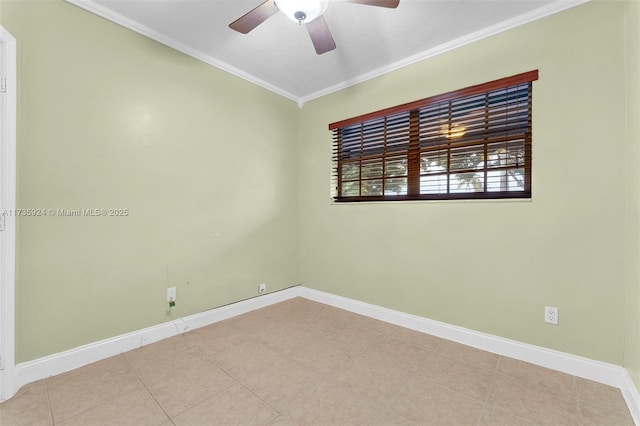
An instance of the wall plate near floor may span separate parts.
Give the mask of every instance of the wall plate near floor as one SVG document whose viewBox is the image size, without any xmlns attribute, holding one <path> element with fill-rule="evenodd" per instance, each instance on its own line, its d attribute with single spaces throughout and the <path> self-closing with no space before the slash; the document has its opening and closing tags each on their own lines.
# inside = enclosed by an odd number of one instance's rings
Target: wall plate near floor
<svg viewBox="0 0 640 426">
<path fill-rule="evenodd" d="M 558 324 L 558 309 L 557 307 L 553 307 L 545 306 L 544 317 L 544 322 L 556 325 Z"/>
<path fill-rule="evenodd" d="M 264 294 L 266 291 L 266 283 L 260 283 L 258 287 L 259 294 Z"/>
<path fill-rule="evenodd" d="M 170 287 L 172 288 L 167 288 L 167 302 L 175 302 L 177 293 L 176 291 L 176 287 Z"/>
</svg>

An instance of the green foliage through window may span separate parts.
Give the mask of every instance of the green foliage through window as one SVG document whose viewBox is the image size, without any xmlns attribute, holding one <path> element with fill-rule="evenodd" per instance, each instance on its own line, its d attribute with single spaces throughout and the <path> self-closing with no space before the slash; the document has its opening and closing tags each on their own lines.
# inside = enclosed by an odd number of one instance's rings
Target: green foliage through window
<svg viewBox="0 0 640 426">
<path fill-rule="evenodd" d="M 380 111 L 329 125 L 333 135 L 333 160 L 334 200 L 339 201 L 382 201 L 424 199 L 507 198 L 529 198 L 531 194 L 531 95 L 532 81 L 537 80 L 537 70 L 518 75 Z"/>
</svg>

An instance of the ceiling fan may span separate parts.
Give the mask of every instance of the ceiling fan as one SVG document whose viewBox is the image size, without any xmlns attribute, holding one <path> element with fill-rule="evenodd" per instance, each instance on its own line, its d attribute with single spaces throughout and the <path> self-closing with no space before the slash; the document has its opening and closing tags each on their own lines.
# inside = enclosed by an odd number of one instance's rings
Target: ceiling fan
<svg viewBox="0 0 640 426">
<path fill-rule="evenodd" d="M 325 19 L 322 15 L 328 6 L 329 0 L 267 0 L 233 22 L 228 26 L 234 30 L 246 34 L 255 28 L 280 10 L 290 19 L 300 24 L 305 24 L 317 54 L 319 55 L 335 49 L 336 45 Z M 337 1 L 389 8 L 396 8 L 401 0 L 333 0 Z"/>
</svg>

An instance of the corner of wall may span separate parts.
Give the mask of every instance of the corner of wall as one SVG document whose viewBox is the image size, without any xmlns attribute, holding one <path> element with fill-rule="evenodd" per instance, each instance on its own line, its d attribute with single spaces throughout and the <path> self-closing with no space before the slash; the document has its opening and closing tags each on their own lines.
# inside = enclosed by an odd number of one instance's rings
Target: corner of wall
<svg viewBox="0 0 640 426">
<path fill-rule="evenodd" d="M 638 262 L 640 254 L 640 124 L 637 118 L 640 114 L 640 85 L 638 78 L 640 71 L 640 3 L 633 0 L 628 0 L 626 4 L 625 17 L 625 54 L 626 76 L 626 162 L 627 185 L 626 190 L 627 241 L 626 246 L 626 299 L 624 365 L 636 387 L 640 389 L 640 266 Z"/>
</svg>

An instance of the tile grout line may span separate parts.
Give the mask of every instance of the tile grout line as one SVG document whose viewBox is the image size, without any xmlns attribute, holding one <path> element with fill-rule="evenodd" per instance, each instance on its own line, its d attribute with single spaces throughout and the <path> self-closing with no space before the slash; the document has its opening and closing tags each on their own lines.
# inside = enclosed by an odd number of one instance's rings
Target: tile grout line
<svg viewBox="0 0 640 426">
<path fill-rule="evenodd" d="M 393 404 L 397 401 L 401 394 L 409 385 L 409 383 L 411 379 L 407 379 L 407 381 L 403 384 L 396 394 L 382 411 L 376 419 L 375 418 L 376 421 L 383 417 L 383 416 L 391 411 L 395 412 L 392 407 Z M 411 419 L 409 419 L 402 415 L 398 413 L 395 414 L 399 415 L 399 416 L 408 420 L 415 424 L 415 422 Z"/>
<path fill-rule="evenodd" d="M 267 406 L 275 411 L 277 415 L 267 423 L 264 425 L 269 425 L 273 423 L 278 417 L 286 415 L 282 412 L 258 395 L 251 389 L 243 383 L 238 380 L 225 370 L 221 369 L 223 371 L 241 386 L 261 401 Z"/>
<path fill-rule="evenodd" d="M 45 388 L 47 396 L 49 411 L 51 419 L 52 425 L 55 426 L 56 422 L 53 413 L 51 399 L 49 388 L 49 378 L 48 378 L 46 379 L 45 380 Z"/>
<path fill-rule="evenodd" d="M 408 387 L 416 373 L 421 366 L 417 363 L 412 370 L 413 375 L 407 378 L 403 385 L 398 389 L 396 393 L 386 405 L 376 418 L 376 421 L 380 419 L 389 412 L 392 412 L 401 417 L 409 421 L 413 424 L 416 424 L 413 419 L 410 419 L 392 409 L 393 405 L 397 401 L 404 390 Z M 372 330 L 363 328 L 362 329 L 370 333 L 376 334 L 390 343 L 394 345 L 403 344 L 409 347 L 412 347 L 422 352 L 429 353 L 430 355 L 434 353 L 428 349 L 406 342 L 401 339 L 394 338 L 393 333 L 381 333 L 376 330 Z M 370 347 L 369 349 L 364 351 L 364 355 L 367 356 L 371 349 Z"/>
<path fill-rule="evenodd" d="M 344 390 L 357 397 L 369 398 L 360 394 L 339 380 L 333 377 L 329 374 L 316 367 L 311 363 L 305 360 L 300 360 L 293 358 L 277 349 L 271 348 L 285 357 L 316 373 L 326 381 L 329 381 L 345 389 Z M 400 393 L 408 384 L 408 379 L 407 382 L 401 386 L 396 395 L 392 399 L 378 414 L 372 421 L 373 423 L 388 412 L 392 404 L 398 397 Z M 362 331 L 376 336 L 383 339 L 388 340 L 392 343 L 398 341 L 393 339 L 389 336 L 367 328 L 358 325 L 354 326 Z M 371 348 L 354 348 L 356 355 L 365 355 L 370 352 Z M 334 337 L 327 337 L 331 340 L 338 342 Z"/>
<path fill-rule="evenodd" d="M 216 392 L 210 396 L 204 399 L 198 401 L 187 407 L 182 411 L 175 415 L 174 418 L 178 417 L 180 415 L 205 402 L 216 398 L 221 394 L 229 389 L 235 385 L 231 384 L 230 386 L 221 389 Z M 201 355 L 198 349 L 194 348 L 197 352 L 203 362 L 207 362 L 220 370 L 220 371 L 228 376 L 234 381 L 237 382 L 234 378 L 229 375 L 225 370 L 221 368 L 209 359 L 206 357 Z M 175 424 L 170 416 L 165 412 L 174 425 Z M 149 393 L 153 396 L 153 395 L 149 389 Z M 161 404 L 158 402 L 159 406 Z"/>
<path fill-rule="evenodd" d="M 402 339 L 396 339 L 391 335 L 383 333 L 359 325 L 355 326 L 363 331 L 379 337 L 394 343 L 401 342 L 422 351 L 433 354 L 435 356 L 446 358 L 446 354 L 437 351 L 438 346 L 434 347 L 426 348 L 422 346 L 413 344 L 412 342 L 407 342 Z M 479 364 L 460 357 L 452 357 L 456 361 L 476 368 L 480 368 L 486 370 L 494 369 L 494 376 L 497 369 L 498 362 L 491 368 L 487 368 Z M 407 387 L 411 379 L 408 379 L 406 383 L 401 387 L 393 399 L 381 413 L 377 417 L 377 419 L 381 418 L 384 414 L 388 413 L 393 402 L 399 398 L 401 391 Z M 458 390 L 452 388 L 443 383 L 438 383 L 438 385 L 464 397 L 481 402 L 474 398 Z M 315 369 L 313 366 L 303 361 L 296 361 L 309 368 Z M 345 386 L 342 382 L 337 381 L 338 384 Z M 366 354 L 366 351 L 358 351 L 364 354 Z M 485 399 L 485 404 L 488 397 L 488 393 Z M 481 411 L 478 420 L 479 421 L 482 411 Z M 351 391 L 347 385 L 346 388 Z M 328 377 L 325 373 L 323 376 Z"/>
<path fill-rule="evenodd" d="M 496 362 L 492 368 L 485 368 L 480 357 L 475 361 L 467 357 L 466 359 L 456 356 L 450 357 L 462 366 L 466 365 L 485 370 L 491 375 L 489 380 L 485 382 L 487 384 L 485 397 L 476 399 L 480 405 L 479 415 L 474 425 L 480 425 L 486 413 L 491 418 L 493 414 L 502 412 L 511 416 L 525 420 L 533 420 L 528 417 L 519 417 L 524 414 L 518 411 L 514 412 L 500 405 L 488 404 L 488 399 L 498 402 L 490 397 L 495 393 L 500 395 L 502 387 L 500 380 L 504 378 L 517 379 L 519 375 L 509 372 L 509 357 L 498 355 Z M 200 359 L 217 368 L 234 383 L 216 393 L 212 396 L 195 404 L 176 415 L 176 417 L 202 403 L 218 398 L 234 386 L 239 385 L 257 398 L 274 411 L 275 417 L 264 423 L 266 425 L 277 422 L 279 418 L 292 420 L 289 415 L 287 410 L 280 410 L 274 407 L 258 395 L 251 389 L 231 373 L 235 368 L 228 370 L 223 368 L 214 361 L 215 355 L 208 356 L 210 345 L 200 345 L 198 340 L 187 339 L 183 338 L 186 346 L 191 348 Z M 337 384 L 349 391 L 349 393 L 359 398 L 366 397 L 335 378 L 329 372 L 317 368 L 305 359 L 299 360 L 292 356 L 280 346 L 273 347 L 268 344 L 268 340 L 263 339 L 261 334 L 255 334 L 246 329 L 231 324 L 232 332 L 245 333 L 252 341 L 263 347 L 271 350 L 280 357 L 315 371 L 321 377 Z M 393 408 L 396 401 L 401 401 L 402 394 L 412 382 L 412 377 L 405 377 L 401 385 L 395 393 L 390 395 L 390 397 L 373 418 L 372 422 L 384 420 L 386 416 L 395 414 L 412 422 L 413 421 L 400 414 Z M 401 338 L 396 338 L 391 334 L 383 334 L 374 329 L 357 326 L 359 330 L 372 334 L 393 344 L 402 343 L 406 345 L 436 356 L 446 358 L 448 354 L 437 352 L 439 345 L 433 348 L 428 348 L 414 344 Z M 578 391 L 581 387 L 577 383 L 582 383 L 579 378 L 572 376 L 572 386 L 574 393 L 577 412 L 576 420 L 579 426 L 583 426 L 590 416 L 587 408 L 584 419 L 582 413 L 582 399 Z M 131 363 L 125 354 L 119 354 L 124 358 L 125 362 L 148 393 L 164 413 L 170 424 L 175 426 L 175 422 L 164 409 L 141 377 L 133 367 Z M 54 419 L 52 404 L 52 397 L 50 387 L 50 378 L 45 379 L 45 390 L 47 394 L 47 398 L 50 418 L 53 426 L 68 419 L 61 419 L 59 423 Z M 436 383 L 440 386 L 466 398 L 475 399 L 467 394 L 462 390 L 455 390 L 445 383 Z M 371 352 L 370 346 L 357 345 L 359 355 Z M 530 387 L 541 389 L 546 389 L 546 385 L 534 380 Z M 585 407 L 590 407 L 593 403 L 586 397 Z M 305 341 L 300 337 L 297 337 L 292 341 L 296 343 Z M 613 405 L 606 410 L 614 414 Z M 419 362 L 414 370 L 421 367 Z M 280 325 L 275 329 L 280 329 L 284 325 Z M 523 380 L 529 383 L 525 376 Z M 337 339 L 342 343 L 345 341 Z M 487 412 L 486 408 L 491 408 Z M 54 386 L 54 390 L 58 389 Z"/>
<path fill-rule="evenodd" d="M 357 395 L 354 391 L 347 386 L 331 377 L 327 374 L 318 369 L 313 365 L 307 362 L 290 357 L 287 353 L 281 351 L 277 348 L 272 348 L 271 346 L 267 345 L 259 339 L 252 337 L 257 343 L 279 354 L 282 358 L 284 360 L 298 364 L 304 368 L 312 370 L 325 380 L 329 380 L 342 387 L 348 392 L 354 395 Z M 279 416 L 288 416 L 288 413 L 282 411 L 273 406 L 258 395 L 250 388 L 223 368 L 215 363 L 215 362 L 209 359 L 211 363 L 219 368 L 260 400 L 269 407 L 279 414 L 275 418 L 271 420 L 269 424 L 276 420 Z M 359 328 L 364 331 L 369 331 L 360 327 Z M 277 328 L 283 327 L 283 325 L 279 325 Z M 381 415 L 385 413 L 387 411 L 383 411 Z"/>
<path fill-rule="evenodd" d="M 226 375 L 230 378 L 237 384 L 241 386 L 252 394 L 266 405 L 275 411 L 278 415 L 272 419 L 270 421 L 267 425 L 272 423 L 280 416 L 285 415 L 279 410 L 274 407 L 258 395 L 252 390 L 243 383 L 224 368 L 203 354 L 201 350 L 193 345 L 191 342 L 186 342 L 192 349 L 196 350 L 199 355 L 203 356 L 203 359 L 222 371 Z M 217 396 L 221 393 L 231 388 L 231 386 L 224 389 L 217 393 L 213 398 Z M 259 344 L 264 345 L 261 341 L 257 340 Z M 241 332 L 244 330 L 237 329 Z"/>
<path fill-rule="evenodd" d="M 582 414 L 581 409 L 580 398 L 577 384 L 577 380 L 575 376 L 573 376 L 572 381 L 573 381 L 576 398 L 576 402 L 577 410 L 579 425 L 583 425 Z"/>
<path fill-rule="evenodd" d="M 268 403 L 261 398 L 237 378 L 235 377 L 229 372 L 225 369 L 215 363 L 214 361 L 207 358 L 206 360 L 217 368 L 221 370 L 224 374 L 230 378 L 237 384 L 241 386 L 247 390 L 258 398 L 271 408 L 275 410 L 278 414 L 283 414 L 278 410 L 273 407 Z M 220 393 L 231 388 L 231 386 L 216 394 L 216 397 Z"/>
<path fill-rule="evenodd" d="M 53 419 L 53 423 L 54 425 L 61 422 L 65 422 L 75 417 L 79 416 L 96 408 L 106 406 L 110 404 L 115 400 L 123 396 L 136 392 L 137 389 L 131 390 L 120 395 L 114 396 L 107 398 L 87 407 L 76 413 L 68 417 L 62 418 L 59 422 L 54 419 L 51 401 L 49 394 L 49 379 L 60 376 L 61 375 L 48 377 L 45 382 L 47 389 L 47 393 L 49 400 L 51 415 Z M 135 372 L 126 359 L 123 354 L 119 354 L 107 359 L 114 359 L 120 357 L 122 357 L 129 366 L 136 377 L 142 382 Z M 64 373 L 60 375 L 68 374 Z"/>
<path fill-rule="evenodd" d="M 145 389 L 159 407 L 171 422 L 171 423 L 175 425 L 172 418 L 169 415 L 162 406 L 148 387 L 146 383 L 141 378 L 138 373 L 133 367 L 127 358 L 124 354 L 121 354 L 121 355 L 129 367 L 136 377 L 144 387 Z"/>
<path fill-rule="evenodd" d="M 279 414 L 266 425 L 272 424 L 278 417 L 283 416 L 289 416 L 289 414 L 283 412 L 277 408 L 272 405 L 267 401 L 257 394 L 250 388 L 237 378 L 233 376 L 230 372 L 220 366 L 217 366 L 230 377 L 247 390 L 266 405 Z M 279 354 L 283 359 L 285 358 L 289 361 L 296 362 L 306 367 L 306 364 L 298 361 L 290 357 L 286 354 L 265 344 L 259 339 L 254 338 L 259 344 Z M 283 325 L 279 325 L 276 329 L 283 327 Z"/>
<path fill-rule="evenodd" d="M 476 426 L 480 425 L 480 422 L 484 414 L 492 389 L 493 385 L 497 379 L 498 372 L 500 363 L 503 357 L 500 354 L 495 366 L 493 370 L 494 370 L 491 378 L 488 384 L 487 393 L 481 408 L 479 416 L 476 423 Z"/>
</svg>

